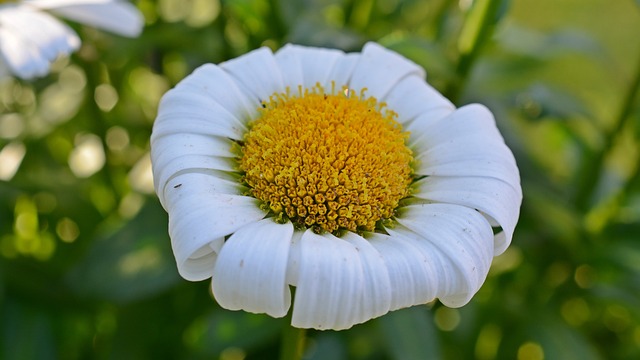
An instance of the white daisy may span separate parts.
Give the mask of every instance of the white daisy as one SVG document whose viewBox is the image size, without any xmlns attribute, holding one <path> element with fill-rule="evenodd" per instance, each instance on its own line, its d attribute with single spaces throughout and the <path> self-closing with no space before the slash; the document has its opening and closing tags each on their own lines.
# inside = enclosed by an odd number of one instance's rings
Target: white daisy
<svg viewBox="0 0 640 360">
<path fill-rule="evenodd" d="M 84 24 L 89 25 L 121 35 L 132 37 L 138 36 L 143 27 L 143 17 L 136 7 L 127 2 L 116 0 L 23 0 L 19 1 L 0 1 L 0 76 L 11 74 L 26 79 L 43 76 L 48 73 L 51 62 L 61 55 L 67 55 L 79 48 L 81 42 L 77 35 L 70 27 L 53 17 L 49 12 Z"/>
<path fill-rule="evenodd" d="M 522 195 L 516 162 L 497 129 L 491 112 L 477 103 L 457 109 L 426 82 L 423 68 L 375 43 L 368 43 L 361 53 L 346 54 L 337 50 L 287 45 L 274 54 L 265 47 L 218 65 L 207 64 L 197 69 L 163 97 L 150 140 L 155 189 L 169 216 L 169 231 L 179 272 L 186 279 L 196 281 L 212 277 L 213 296 L 223 308 L 283 317 L 292 305 L 290 285 L 296 287 L 291 324 L 298 328 L 345 329 L 397 309 L 430 302 L 438 297 L 446 306 L 459 307 L 469 302 L 486 278 L 493 257 L 508 248 L 518 218 Z"/>
</svg>

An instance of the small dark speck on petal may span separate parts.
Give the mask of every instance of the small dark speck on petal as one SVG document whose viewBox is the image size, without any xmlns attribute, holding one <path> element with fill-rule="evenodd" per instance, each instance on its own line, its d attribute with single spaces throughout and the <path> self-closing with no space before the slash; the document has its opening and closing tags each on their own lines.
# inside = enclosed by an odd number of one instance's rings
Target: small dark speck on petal
<svg viewBox="0 0 640 360">
<path fill-rule="evenodd" d="M 242 268 L 244 265 L 244 260 L 243 258 L 240 262 L 239 266 Z"/>
<path fill-rule="evenodd" d="M 178 188 L 182 186 L 181 182 L 180 184 L 175 185 L 174 188 Z"/>
</svg>

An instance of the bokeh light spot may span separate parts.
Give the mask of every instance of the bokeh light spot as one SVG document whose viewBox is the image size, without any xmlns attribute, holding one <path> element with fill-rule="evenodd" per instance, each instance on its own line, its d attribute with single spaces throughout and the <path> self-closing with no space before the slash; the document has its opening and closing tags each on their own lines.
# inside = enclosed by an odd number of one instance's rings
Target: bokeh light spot
<svg viewBox="0 0 640 360">
<path fill-rule="evenodd" d="M 510 271 L 518 267 L 522 262 L 523 257 L 522 252 L 518 246 L 512 246 L 499 256 L 495 257 L 492 263 L 491 267 L 491 271 L 492 275 L 496 275 L 502 273 Z"/>
<path fill-rule="evenodd" d="M 115 126 L 108 129 L 105 140 L 108 148 L 113 151 L 117 152 L 125 150 L 130 143 L 130 139 L 129 134 L 125 128 L 119 126 Z"/>
<path fill-rule="evenodd" d="M 26 153 L 26 148 L 22 142 L 15 141 L 10 143 L 5 146 L 0 151 L 0 180 L 9 181 L 14 177 L 22 162 Z"/>
<path fill-rule="evenodd" d="M 235 347 L 230 347 L 223 350 L 220 355 L 220 359 L 223 360 L 241 360 L 245 359 L 246 355 L 245 351 L 239 348 Z"/>
<path fill-rule="evenodd" d="M 69 166 L 74 174 L 79 178 L 86 178 L 98 172 L 105 165 L 105 155 L 101 139 L 97 136 L 92 134 L 82 134 L 77 136 L 76 141 L 76 146 L 72 151 L 69 157 Z"/>
<path fill-rule="evenodd" d="M 461 318 L 458 310 L 450 308 L 444 307 L 439 307 L 435 312 L 434 320 L 438 328 L 444 331 L 452 331 L 457 328 L 461 320 Z"/>
<path fill-rule="evenodd" d="M 118 209 L 119 214 L 124 218 L 130 219 L 134 217 L 140 210 L 144 204 L 144 197 L 137 193 L 128 193 L 122 200 Z"/>
<path fill-rule="evenodd" d="M 544 360 L 544 352 L 541 346 L 534 342 L 527 342 L 519 347 L 517 354 L 517 360 Z"/>
<path fill-rule="evenodd" d="M 101 84 L 96 87 L 94 94 L 94 99 L 99 108 L 105 112 L 110 112 L 117 103 L 119 99 L 118 94 L 115 88 L 109 84 Z"/>
<path fill-rule="evenodd" d="M 146 153 L 132 168 L 128 175 L 130 184 L 133 189 L 141 193 L 150 194 L 154 193 L 154 187 L 152 170 L 151 166 L 151 162 L 150 153 Z"/>
<path fill-rule="evenodd" d="M 217 0 L 192 0 L 191 10 L 185 20 L 188 25 L 194 27 L 203 27 L 208 25 L 212 23 L 218 16 L 220 12 L 220 2 Z"/>
<path fill-rule="evenodd" d="M 25 129 L 25 121 L 23 117 L 19 114 L 15 113 L 9 113 L 11 114 L 0 115 L 0 138 L 7 139 L 13 139 L 21 135 Z"/>
<path fill-rule="evenodd" d="M 488 360 L 495 359 L 497 354 L 500 342 L 502 338 L 502 334 L 501 330 L 497 325 L 493 324 L 488 324 L 483 327 L 480 332 L 478 336 L 475 349 L 475 355 L 478 360 Z"/>
<path fill-rule="evenodd" d="M 78 225 L 74 221 L 69 218 L 65 217 L 58 221 L 56 228 L 56 233 L 61 240 L 65 242 L 70 243 L 74 242 L 78 237 L 80 233 Z"/>
<path fill-rule="evenodd" d="M 586 301 L 582 298 L 575 298 L 564 302 L 561 308 L 561 313 L 563 317 L 570 325 L 575 326 L 579 326 L 588 321 L 591 315 L 590 309 Z"/>
<path fill-rule="evenodd" d="M 150 271 L 157 268 L 161 263 L 161 255 L 157 247 L 147 246 L 146 247 L 130 252 L 121 259 L 118 264 L 118 269 L 121 274 L 127 277 L 132 277 L 141 272 Z"/>
<path fill-rule="evenodd" d="M 574 279 L 577 285 L 582 288 L 587 288 L 591 287 L 593 280 L 594 276 L 594 272 L 593 268 L 588 265 L 580 265 L 575 269 Z"/>
</svg>

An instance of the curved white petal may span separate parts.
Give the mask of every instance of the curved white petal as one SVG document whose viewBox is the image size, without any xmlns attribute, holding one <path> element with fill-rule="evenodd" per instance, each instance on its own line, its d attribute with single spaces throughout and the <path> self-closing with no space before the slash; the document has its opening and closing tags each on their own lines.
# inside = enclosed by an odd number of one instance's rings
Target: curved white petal
<svg viewBox="0 0 640 360">
<path fill-rule="evenodd" d="M 417 175 L 442 176 L 478 176 L 493 177 L 503 180 L 517 189 L 520 185 L 519 173 L 512 153 L 505 144 L 496 126 L 491 112 L 484 106 L 477 104 L 461 107 L 449 116 L 433 124 L 417 138 L 412 137 L 410 141 L 417 153 L 415 157 L 417 164 L 415 171 Z"/>
<path fill-rule="evenodd" d="M 402 79 L 387 95 L 383 100 L 387 105 L 391 109 L 398 113 L 398 120 L 404 127 L 405 131 L 415 132 L 409 126 L 422 127 L 425 123 L 429 124 L 439 120 L 449 115 L 455 110 L 455 106 L 430 85 L 421 77 L 416 75 L 411 75 Z M 413 119 L 419 124 L 413 125 Z"/>
<path fill-rule="evenodd" d="M 285 85 L 290 87 L 291 91 L 295 93 L 299 84 L 306 88 L 313 88 L 318 83 L 323 86 L 327 81 L 333 67 L 337 60 L 345 55 L 343 52 L 335 49 L 318 48 L 287 44 L 275 53 L 275 58 L 281 70 Z M 325 90 L 330 92 L 330 88 Z"/>
<path fill-rule="evenodd" d="M 242 139 L 246 129 L 245 125 L 235 116 L 217 102 L 191 89 L 176 88 L 169 91 L 162 97 L 153 129 L 154 136 L 170 133 L 186 132 L 227 137 L 234 139 Z"/>
<path fill-rule="evenodd" d="M 300 240 L 300 256 L 298 285 L 296 291 L 292 317 L 292 325 L 299 328 L 331 329 L 338 330 L 350 328 L 357 322 L 358 308 L 363 292 L 363 286 L 364 278 L 362 265 L 357 250 L 353 245 L 330 234 L 317 235 L 311 230 L 307 230 Z"/>
<path fill-rule="evenodd" d="M 389 231 L 392 236 L 375 233 L 369 235 L 367 239 L 371 244 L 382 256 L 390 279 L 391 289 L 391 298 L 390 307 L 391 311 L 415 305 L 427 303 L 435 299 L 440 280 L 432 260 L 434 256 L 432 252 L 423 252 L 410 237 L 401 236 Z"/>
<path fill-rule="evenodd" d="M 195 164 L 195 166 L 201 166 L 202 168 L 191 168 L 176 172 L 169 171 L 161 172 L 161 170 L 155 171 L 156 167 L 154 167 L 154 173 L 153 177 L 155 190 L 161 205 L 166 209 L 166 193 L 171 186 L 176 189 L 181 187 L 182 183 L 181 179 L 185 177 L 188 178 L 191 185 L 191 190 L 200 188 L 209 190 L 215 192 L 233 195 L 239 195 L 246 191 L 240 182 L 229 180 L 228 176 L 224 176 L 218 169 L 205 168 L 203 167 L 208 165 L 206 157 L 203 164 Z M 194 158 L 198 161 L 197 157 Z"/>
<path fill-rule="evenodd" d="M 203 273 L 201 264 L 194 265 L 194 261 L 203 257 L 202 250 L 219 239 L 236 231 L 246 225 L 258 221 L 266 215 L 259 207 L 258 200 L 250 197 L 228 194 L 233 189 L 233 185 L 218 178 L 207 174 L 190 173 L 178 176 L 171 180 L 167 185 L 164 192 L 165 198 L 165 208 L 169 214 L 169 231 L 172 242 L 173 251 L 177 262 L 179 273 L 187 280 L 204 280 L 212 274 L 213 267 Z"/>
<path fill-rule="evenodd" d="M 190 251 L 191 255 L 185 260 L 181 268 L 179 267 L 180 274 L 186 279 L 192 281 L 198 281 L 207 279 L 212 277 L 215 264 L 216 263 L 218 254 L 224 243 L 224 236 L 210 241 L 194 251 Z"/>
<path fill-rule="evenodd" d="M 151 144 L 151 148 L 154 149 L 155 158 L 165 156 L 171 156 L 171 154 L 165 154 L 166 151 L 170 152 L 175 152 L 175 147 L 182 148 L 190 148 L 192 154 L 197 154 L 221 157 L 230 157 L 237 156 L 231 150 L 233 141 L 230 139 L 216 136 L 206 135 L 195 132 L 177 132 L 177 133 L 161 136 L 155 136 L 152 133 Z"/>
<path fill-rule="evenodd" d="M 300 241 L 305 231 L 295 231 L 292 237 L 291 241 L 291 245 L 289 253 L 289 257 L 287 261 L 288 264 L 287 269 L 287 284 L 297 287 L 299 279 L 300 266 L 301 260 L 301 250 Z"/>
<path fill-rule="evenodd" d="M 190 172 L 177 174 L 167 183 L 165 188 L 162 189 L 169 201 L 171 197 L 179 196 L 186 189 L 187 193 L 194 192 L 203 192 L 217 194 L 240 195 L 243 186 L 238 182 L 232 181 L 219 174 L 214 171 L 204 172 Z M 187 187 L 184 189 L 179 189 L 183 186 Z"/>
<path fill-rule="evenodd" d="M 522 199 L 522 193 L 520 187 L 516 187 L 500 179 L 488 177 L 447 177 L 431 176 L 418 181 L 415 185 L 419 190 L 412 195 L 418 198 L 434 201 L 460 205 L 479 210 L 491 223 L 501 227 L 505 236 L 495 236 L 494 247 L 494 256 L 501 254 L 509 245 L 518 220 L 520 207 Z"/>
<path fill-rule="evenodd" d="M 126 1 L 110 0 L 27 0 L 25 3 L 38 8 L 51 10 L 51 11 L 68 19 L 125 36 L 134 37 L 138 36 L 142 30 L 144 23 L 144 18 L 138 9 L 132 4 Z"/>
<path fill-rule="evenodd" d="M 341 57 L 337 58 L 327 77 L 327 79 L 323 86 L 329 92 L 333 86 L 336 93 L 340 91 L 343 86 L 349 86 L 353 72 L 359 61 L 361 55 L 358 53 L 348 53 Z"/>
<path fill-rule="evenodd" d="M 465 305 L 477 291 L 486 279 L 493 256 L 493 234 L 489 222 L 477 211 L 461 206 L 449 204 L 427 204 L 407 206 L 401 209 L 401 215 L 397 217 L 397 221 L 412 232 L 419 236 L 444 255 L 447 260 L 440 264 L 445 268 L 441 272 L 451 275 L 456 274 L 450 281 L 441 281 L 437 295 L 444 304 L 450 307 L 459 307 Z M 397 228 L 397 232 L 403 231 Z"/>
<path fill-rule="evenodd" d="M 77 49 L 80 44 L 80 40 L 72 29 L 45 13 L 36 12 L 25 6 L 5 6 L 0 13 L 0 55 L 11 72 L 22 78 L 26 79 L 46 75 L 49 70 L 50 63 L 60 55 L 66 55 Z"/>
<path fill-rule="evenodd" d="M 283 82 L 286 88 L 288 86 L 292 91 L 296 91 L 298 85 L 302 85 L 304 82 L 304 74 L 298 53 L 301 46 L 290 44 L 286 44 L 274 54 L 275 59 L 282 73 Z"/>
<path fill-rule="evenodd" d="M 163 205 L 166 205 L 162 190 L 168 186 L 169 181 L 178 175 L 186 173 L 207 173 L 213 170 L 228 171 L 234 171 L 236 165 L 234 159 L 213 156 L 193 154 L 195 155 L 186 155 L 175 157 L 166 156 L 153 158 L 154 153 L 152 151 L 152 167 L 154 179 L 154 184 L 160 200 Z"/>
<path fill-rule="evenodd" d="M 363 268 L 364 281 L 361 301 L 358 307 L 359 311 L 356 319 L 356 323 L 360 323 L 387 313 L 391 309 L 392 287 L 390 277 L 382 255 L 371 243 L 360 236 L 350 232 L 348 232 L 341 238 L 352 244 L 358 252 Z"/>
<path fill-rule="evenodd" d="M 270 96 L 277 92 L 280 93 L 285 91 L 285 87 L 280 69 L 271 50 L 265 47 L 250 52 L 237 58 L 232 59 L 222 63 L 219 66 L 235 79 L 242 90 L 254 96 L 253 103 L 257 107 L 263 101 L 268 100 Z"/>
<path fill-rule="evenodd" d="M 290 306 L 291 300 L 290 291 L 286 282 L 286 272 L 288 255 L 294 228 L 291 223 L 277 224 L 271 219 L 265 219 L 245 226 L 237 231 L 227 240 L 219 254 L 213 273 L 212 289 L 215 299 L 222 307 L 231 310 L 243 310 L 254 313 L 265 313 L 276 318 L 285 316 Z"/>
<path fill-rule="evenodd" d="M 219 105 L 223 107 L 238 120 L 245 125 L 257 115 L 257 111 L 260 104 L 256 104 L 252 94 L 242 90 L 239 84 L 230 75 L 217 65 L 210 64 L 206 64 L 199 67 L 191 74 L 181 81 L 175 88 L 181 91 L 187 91 L 191 96 L 195 93 L 201 94 L 214 101 Z"/>
<path fill-rule="evenodd" d="M 397 85 L 404 77 L 411 75 L 416 75 L 422 78 L 425 78 L 425 72 L 421 67 L 400 55 L 373 42 L 368 42 L 363 49 L 361 55 L 350 80 L 350 87 L 358 91 L 363 88 L 367 88 L 366 96 L 373 96 L 379 99 L 383 99 L 391 89 Z"/>
</svg>

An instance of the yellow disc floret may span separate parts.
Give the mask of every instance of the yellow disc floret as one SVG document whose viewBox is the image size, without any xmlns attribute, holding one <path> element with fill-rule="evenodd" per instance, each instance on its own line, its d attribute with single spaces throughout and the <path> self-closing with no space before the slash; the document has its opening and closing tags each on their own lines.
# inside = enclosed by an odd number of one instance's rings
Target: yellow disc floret
<svg viewBox="0 0 640 360">
<path fill-rule="evenodd" d="M 251 195 L 265 203 L 265 208 L 281 219 L 288 219 L 300 226 L 336 233 L 343 229 L 351 231 L 373 231 L 377 221 L 392 217 L 399 201 L 408 195 L 412 174 L 412 152 L 406 145 L 407 135 L 395 119 L 397 115 L 372 97 L 364 98 L 364 89 L 359 96 L 346 89 L 340 93 L 326 94 L 320 85 L 312 89 L 299 90 L 297 95 L 279 92 L 264 102 L 260 117 L 252 124 L 243 144 L 240 165 L 246 184 L 250 187 Z"/>
</svg>

